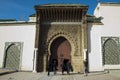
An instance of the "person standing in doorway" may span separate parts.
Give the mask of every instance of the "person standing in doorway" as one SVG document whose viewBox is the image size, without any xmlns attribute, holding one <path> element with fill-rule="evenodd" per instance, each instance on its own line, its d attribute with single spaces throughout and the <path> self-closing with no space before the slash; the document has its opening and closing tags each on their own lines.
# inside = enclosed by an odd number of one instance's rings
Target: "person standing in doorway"
<svg viewBox="0 0 120 80">
<path fill-rule="evenodd" d="M 53 62 L 52 66 L 53 64 L 53 68 L 54 76 L 56 74 L 57 66 L 57 59 L 56 61 L 54 58 Z"/>
<path fill-rule="evenodd" d="M 51 66 L 51 61 L 48 61 L 47 67 L 48 75 L 49 77 L 51 69 L 52 65 Z"/>
</svg>

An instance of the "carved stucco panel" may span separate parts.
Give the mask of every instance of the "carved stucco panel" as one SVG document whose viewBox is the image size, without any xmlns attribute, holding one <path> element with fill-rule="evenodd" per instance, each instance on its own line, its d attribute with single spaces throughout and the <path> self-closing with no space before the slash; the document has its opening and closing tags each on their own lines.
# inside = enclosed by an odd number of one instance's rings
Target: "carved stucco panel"
<svg viewBox="0 0 120 80">
<path fill-rule="evenodd" d="M 47 47 L 48 53 L 51 51 L 49 51 L 51 43 L 52 43 L 52 41 L 58 37 L 62 36 L 66 38 L 70 43 L 72 48 L 72 53 L 71 51 L 72 54 L 70 55 L 78 55 L 81 54 L 77 51 L 81 51 L 77 49 L 81 49 L 77 47 L 80 47 L 80 44 L 77 44 L 80 42 L 77 42 L 81 40 L 77 40 L 81 38 L 78 38 L 80 34 L 78 33 L 78 29 L 80 28 L 77 28 L 81 26 L 77 26 L 67 25 L 68 26 L 64 25 L 53 25 L 49 27 L 51 28 L 48 30 L 48 32 L 47 37 L 48 35 L 47 42 L 46 41 L 48 48 Z"/>
</svg>

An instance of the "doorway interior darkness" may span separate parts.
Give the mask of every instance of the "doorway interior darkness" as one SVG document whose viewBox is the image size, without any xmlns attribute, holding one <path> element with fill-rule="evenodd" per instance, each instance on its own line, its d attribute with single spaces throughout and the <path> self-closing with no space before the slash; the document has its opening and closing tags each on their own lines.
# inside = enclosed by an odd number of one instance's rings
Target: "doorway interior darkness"
<svg viewBox="0 0 120 80">
<path fill-rule="evenodd" d="M 66 59 L 71 61 L 71 46 L 69 42 L 66 38 L 62 37 L 59 37 L 54 40 L 53 41 L 50 48 L 51 54 L 50 58 L 51 60 L 56 59 L 58 64 L 58 68 L 57 66 L 59 72 L 60 70 L 61 72 L 61 66 L 63 59 Z"/>
</svg>

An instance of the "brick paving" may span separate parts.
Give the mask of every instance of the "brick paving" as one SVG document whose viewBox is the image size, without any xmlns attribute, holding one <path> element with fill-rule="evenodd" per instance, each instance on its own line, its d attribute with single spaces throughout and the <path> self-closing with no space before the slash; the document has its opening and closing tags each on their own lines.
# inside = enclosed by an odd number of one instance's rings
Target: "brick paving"
<svg viewBox="0 0 120 80">
<path fill-rule="evenodd" d="M 55 76 L 53 73 L 50 73 L 50 76 L 47 76 L 47 73 L 40 73 L 26 72 L 18 72 L 2 75 L 0 75 L 0 80 L 120 80 L 120 70 L 114 70 L 110 71 L 110 73 L 104 72 L 89 73 L 88 76 L 86 76 L 83 74 L 75 74 L 67 75 L 66 72 L 63 76 L 61 73 L 57 73 Z"/>
</svg>

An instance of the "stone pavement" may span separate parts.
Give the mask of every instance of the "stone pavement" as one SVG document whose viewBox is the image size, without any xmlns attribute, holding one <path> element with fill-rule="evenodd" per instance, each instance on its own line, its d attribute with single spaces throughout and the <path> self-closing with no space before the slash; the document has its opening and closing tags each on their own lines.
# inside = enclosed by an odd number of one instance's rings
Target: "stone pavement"
<svg viewBox="0 0 120 80">
<path fill-rule="evenodd" d="M 71 73 L 71 75 L 67 75 L 67 74 L 66 72 L 63 76 L 61 73 L 57 73 L 55 76 L 52 72 L 49 77 L 48 75 L 47 77 L 47 73 L 40 73 L 26 72 L 18 72 L 2 75 L 0 75 L 0 80 L 120 80 L 120 70 L 111 70 L 109 73 L 105 72 L 101 72 L 89 73 L 88 76 L 86 76 L 83 74 Z"/>
<path fill-rule="evenodd" d="M 0 68 L 0 75 L 9 74 L 9 73 L 18 72 L 16 70 L 10 69 L 4 69 Z"/>
</svg>

